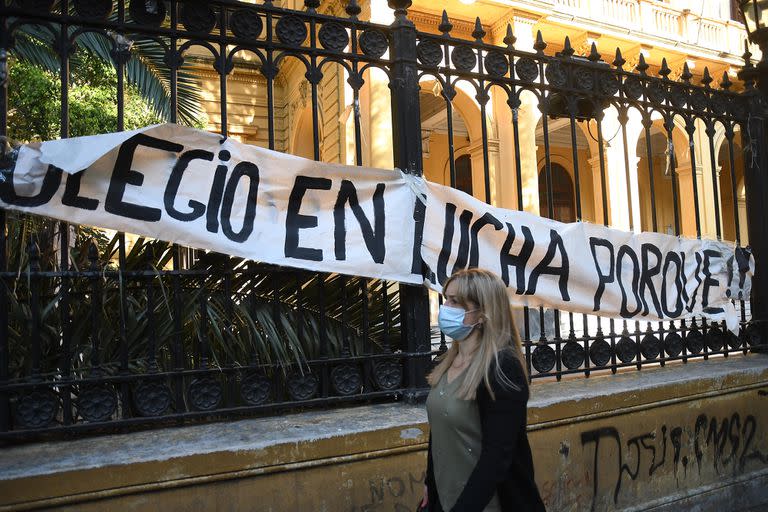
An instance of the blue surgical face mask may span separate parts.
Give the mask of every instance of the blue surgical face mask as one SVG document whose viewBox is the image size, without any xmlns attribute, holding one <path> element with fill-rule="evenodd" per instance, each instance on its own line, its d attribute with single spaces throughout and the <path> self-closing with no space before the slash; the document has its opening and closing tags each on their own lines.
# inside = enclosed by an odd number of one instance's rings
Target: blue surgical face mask
<svg viewBox="0 0 768 512">
<path fill-rule="evenodd" d="M 461 341 L 468 337 L 471 332 L 477 324 L 464 325 L 465 314 L 469 312 L 461 308 L 441 305 L 439 309 L 438 320 L 438 324 L 441 331 L 447 336 L 456 341 Z"/>
</svg>

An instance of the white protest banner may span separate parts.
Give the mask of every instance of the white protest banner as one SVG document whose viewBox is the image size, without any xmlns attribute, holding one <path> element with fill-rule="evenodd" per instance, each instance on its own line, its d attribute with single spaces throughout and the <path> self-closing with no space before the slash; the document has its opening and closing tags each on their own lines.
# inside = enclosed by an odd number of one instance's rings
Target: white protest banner
<svg viewBox="0 0 768 512">
<path fill-rule="evenodd" d="M 581 222 L 565 224 L 527 213 L 492 207 L 458 190 L 424 181 L 420 186 L 426 195 L 426 212 L 421 249 L 422 258 L 429 270 L 427 278 L 431 288 L 441 291 L 441 286 L 455 269 L 480 266 L 496 273 L 510 286 L 512 302 L 518 305 L 555 307 L 568 311 L 637 320 L 663 320 L 702 315 L 713 320 L 726 320 L 729 330 L 738 329 L 738 317 L 730 299 L 749 298 L 753 262 L 749 254 L 725 242 L 684 238 L 646 232 L 636 234 Z"/>
<path fill-rule="evenodd" d="M 636 320 L 667 320 L 702 315 L 713 320 L 726 320 L 730 330 L 739 326 L 732 299 L 749 298 L 753 260 L 748 253 L 722 241 L 687 239 L 654 233 L 636 234 L 585 223 L 564 224 L 530 214 L 492 207 L 464 193 L 394 171 L 320 163 L 245 144 L 210 133 L 167 123 L 127 132 L 45 142 L 23 146 L 14 169 L 0 185 L 0 206 L 72 222 L 125 231 L 278 265 L 430 285 L 437 291 L 455 269 L 478 266 L 497 272 L 510 288 L 513 304 L 554 307 L 569 311 Z"/>
<path fill-rule="evenodd" d="M 61 140 L 23 146 L 13 171 L 0 186 L 0 206 L 42 215 L 74 223 L 110 228 L 269 263 L 314 270 L 421 283 L 421 275 L 410 275 L 410 264 L 413 254 L 413 213 L 415 196 L 399 172 L 320 163 L 241 143 L 215 134 L 167 123 L 127 132 Z"/>
</svg>

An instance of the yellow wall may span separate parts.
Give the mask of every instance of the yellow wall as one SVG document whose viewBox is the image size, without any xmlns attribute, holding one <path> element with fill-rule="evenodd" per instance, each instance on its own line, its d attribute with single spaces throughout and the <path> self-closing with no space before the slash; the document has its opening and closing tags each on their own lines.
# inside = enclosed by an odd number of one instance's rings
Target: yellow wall
<svg viewBox="0 0 768 512">
<path fill-rule="evenodd" d="M 303 511 L 412 511 L 422 491 L 428 427 L 422 405 L 386 404 L 86 439 L 5 448 L 0 463 L 0 510 L 44 510 L 69 511 L 132 510 L 169 512 L 194 510 Z M 700 361 L 620 374 L 533 384 L 528 420 L 537 484 L 550 511 L 621 510 L 667 505 L 656 510 L 726 510 L 733 505 L 746 510 L 768 500 L 764 492 L 768 477 L 768 355 Z"/>
</svg>

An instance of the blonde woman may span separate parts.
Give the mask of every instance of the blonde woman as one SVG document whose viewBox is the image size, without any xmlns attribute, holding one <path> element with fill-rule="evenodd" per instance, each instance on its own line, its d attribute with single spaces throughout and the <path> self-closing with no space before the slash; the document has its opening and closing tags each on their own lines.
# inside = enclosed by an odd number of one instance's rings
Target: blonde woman
<svg viewBox="0 0 768 512">
<path fill-rule="evenodd" d="M 438 316 L 441 331 L 454 341 L 427 379 L 431 387 L 427 401 L 430 435 L 426 483 L 421 508 L 434 512 L 510 512 L 545 511 L 534 480 L 532 456 L 526 433 L 526 412 L 528 396 L 528 382 L 519 337 L 514 324 L 505 285 L 498 276 L 481 268 L 458 271 L 450 277 L 444 287 L 444 301 Z"/>
</svg>

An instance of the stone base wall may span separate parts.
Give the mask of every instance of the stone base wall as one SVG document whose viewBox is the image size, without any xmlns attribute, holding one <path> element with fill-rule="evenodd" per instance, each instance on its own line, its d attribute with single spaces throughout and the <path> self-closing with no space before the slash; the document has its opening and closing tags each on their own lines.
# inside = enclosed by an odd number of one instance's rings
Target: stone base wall
<svg viewBox="0 0 768 512">
<path fill-rule="evenodd" d="M 0 452 L 0 510 L 110 511 L 174 511 L 209 510 L 361 512 L 365 511 L 413 511 L 422 492 L 428 427 L 423 405 L 386 404 L 169 429 L 7 448 Z M 549 511 L 616 510 L 676 511 L 681 510 L 760 510 L 768 506 L 768 356 L 752 356 L 710 360 L 683 365 L 549 383 L 534 383 L 529 408 L 529 436 L 534 454 L 536 479 Z"/>
</svg>

